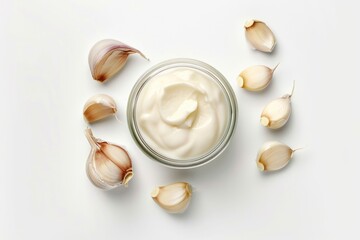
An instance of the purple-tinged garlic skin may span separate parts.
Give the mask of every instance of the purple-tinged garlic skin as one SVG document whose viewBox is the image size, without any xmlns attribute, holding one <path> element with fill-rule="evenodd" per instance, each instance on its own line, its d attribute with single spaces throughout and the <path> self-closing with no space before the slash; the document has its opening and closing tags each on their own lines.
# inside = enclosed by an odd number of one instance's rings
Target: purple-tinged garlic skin
<svg viewBox="0 0 360 240">
<path fill-rule="evenodd" d="M 115 144 L 110 143 L 94 137 L 90 128 L 85 130 L 85 134 L 91 146 L 91 150 L 86 164 L 86 171 L 89 179 L 96 187 L 107 190 L 112 189 L 118 187 L 122 185 L 127 186 L 129 182 L 133 176 L 132 166 L 132 162 L 130 157 L 128 153 L 124 148 L 119 146 Z"/>
<path fill-rule="evenodd" d="M 98 94 L 89 98 L 85 104 L 83 110 L 83 114 L 85 119 L 88 123 L 92 123 L 93 122 L 98 121 L 107 117 L 115 115 L 117 111 L 117 107 L 115 102 L 113 98 L 111 96 L 104 94 Z"/>
<path fill-rule="evenodd" d="M 90 51 L 88 59 L 90 68 L 92 75 L 93 79 L 98 81 L 103 82 L 109 79 L 115 75 L 119 71 L 123 68 L 126 62 L 129 55 L 132 54 L 137 53 L 146 59 L 147 59 L 143 53 L 136 49 L 128 45 L 116 40 L 110 39 L 106 39 L 98 42 L 94 45 Z"/>
</svg>

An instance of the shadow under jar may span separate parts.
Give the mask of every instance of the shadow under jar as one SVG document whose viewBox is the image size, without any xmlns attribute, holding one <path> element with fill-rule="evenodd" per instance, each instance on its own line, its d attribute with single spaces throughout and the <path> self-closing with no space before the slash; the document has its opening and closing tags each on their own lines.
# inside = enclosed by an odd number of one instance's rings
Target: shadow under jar
<svg viewBox="0 0 360 240">
<path fill-rule="evenodd" d="M 230 85 L 222 74 L 209 65 L 200 61 L 191 59 L 172 59 L 160 63 L 151 68 L 142 75 L 133 88 L 130 94 L 127 109 L 128 125 L 132 136 L 138 146 L 146 155 L 168 167 L 184 169 L 197 167 L 209 162 L 217 157 L 227 147 L 235 129 L 237 117 L 237 105 L 235 95 Z"/>
</svg>

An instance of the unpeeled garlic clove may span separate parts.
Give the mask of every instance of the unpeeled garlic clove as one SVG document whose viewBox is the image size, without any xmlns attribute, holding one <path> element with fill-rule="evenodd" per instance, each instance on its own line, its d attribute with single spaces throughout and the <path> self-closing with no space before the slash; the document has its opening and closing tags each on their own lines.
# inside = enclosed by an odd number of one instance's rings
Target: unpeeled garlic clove
<svg viewBox="0 0 360 240">
<path fill-rule="evenodd" d="M 185 182 L 178 182 L 174 183 L 164 186 L 160 186 L 153 189 L 151 195 L 154 201 L 161 207 L 170 213 L 181 213 L 185 211 L 189 205 L 192 194 L 192 189 L 190 184 Z"/>
<path fill-rule="evenodd" d="M 270 53 L 272 52 L 276 44 L 276 41 L 273 33 L 271 30 L 264 22 L 256 20 L 247 20 L 244 26 L 245 28 L 245 35 L 247 39 L 251 44 L 254 48 L 260 51 Z"/>
<path fill-rule="evenodd" d="M 290 117 L 292 109 L 291 103 L 291 99 L 294 89 L 294 84 L 293 89 L 291 94 L 287 94 L 280 98 L 273 100 L 269 103 L 266 105 L 261 114 L 260 122 L 262 125 L 271 129 L 278 129 L 284 126 L 287 122 Z"/>
<path fill-rule="evenodd" d="M 259 170 L 262 171 L 273 171 L 281 169 L 286 166 L 289 162 L 293 155 L 293 154 L 296 150 L 291 149 L 290 147 L 282 143 L 276 141 L 272 141 L 270 142 L 266 142 L 262 147 L 259 152 L 257 156 L 257 165 Z"/>
<path fill-rule="evenodd" d="M 108 95 L 104 94 L 98 94 L 88 99 L 84 106 L 83 111 L 84 118 L 90 123 L 93 122 L 100 120 L 113 115 L 117 112 L 117 109 L 116 104 L 113 98 Z"/>
<path fill-rule="evenodd" d="M 237 79 L 237 82 L 240 87 L 250 91 L 260 91 L 266 88 L 270 83 L 272 79 L 274 71 L 275 71 L 278 65 L 277 65 L 272 69 L 266 66 L 262 65 L 256 65 L 247 68 L 240 73 Z"/>
<path fill-rule="evenodd" d="M 103 189 L 111 189 L 123 185 L 127 186 L 128 182 L 132 179 L 133 175 L 131 158 L 125 149 L 117 145 L 109 143 L 100 139 L 94 137 L 90 128 L 85 130 L 85 134 L 91 146 L 91 151 L 88 158 L 86 166 L 86 171 L 89 178 L 92 183 L 96 186 Z"/>
<path fill-rule="evenodd" d="M 137 53 L 146 59 L 147 59 L 143 53 L 138 50 L 123 43 L 119 41 L 110 39 L 106 39 L 98 42 L 94 45 L 90 51 L 88 59 L 91 72 L 94 79 L 103 82 L 108 79 L 115 75 L 118 71 L 122 69 L 126 62 L 129 55 L 132 54 Z"/>
</svg>

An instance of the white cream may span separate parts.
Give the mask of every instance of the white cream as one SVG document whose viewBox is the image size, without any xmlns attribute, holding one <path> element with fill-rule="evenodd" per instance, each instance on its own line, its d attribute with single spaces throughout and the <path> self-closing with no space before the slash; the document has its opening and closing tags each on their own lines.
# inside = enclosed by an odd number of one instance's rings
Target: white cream
<svg viewBox="0 0 360 240">
<path fill-rule="evenodd" d="M 223 91 L 217 83 L 208 76 L 194 69 L 188 68 L 176 68 L 155 76 L 146 83 L 140 93 L 137 101 L 136 110 L 136 120 L 142 136 L 148 145 L 154 150 L 164 156 L 176 159 L 187 159 L 200 156 L 210 151 L 218 143 L 224 132 L 229 119 L 229 107 Z"/>
</svg>

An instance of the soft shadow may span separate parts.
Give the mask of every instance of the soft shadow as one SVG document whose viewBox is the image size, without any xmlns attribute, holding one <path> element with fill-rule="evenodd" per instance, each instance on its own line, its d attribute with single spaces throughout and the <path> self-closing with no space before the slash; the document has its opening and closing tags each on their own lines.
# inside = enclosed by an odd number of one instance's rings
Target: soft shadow
<svg viewBox="0 0 360 240">
<path fill-rule="evenodd" d="M 291 170 L 296 163 L 292 162 L 295 160 L 293 159 L 291 159 L 289 163 L 283 168 L 279 170 L 275 171 L 267 172 L 259 172 L 260 177 L 264 178 L 265 179 L 274 177 L 279 176 L 281 176 L 285 174 L 290 174 L 288 173 L 292 171 Z"/>
<path fill-rule="evenodd" d="M 121 201 L 130 201 L 135 197 L 136 193 L 140 187 L 135 185 L 138 185 L 135 180 L 134 178 L 133 182 L 130 181 L 128 187 L 120 186 L 114 189 L 104 191 L 104 195 L 109 199 L 112 201 L 116 202 Z"/>
<path fill-rule="evenodd" d="M 239 144 L 242 142 L 239 138 L 238 134 L 235 133 L 229 144 L 225 150 L 225 151 L 220 154 L 217 158 L 210 162 L 202 166 L 192 169 L 168 169 L 167 174 L 175 181 L 180 181 L 186 179 L 191 179 L 195 181 L 200 178 L 203 181 L 208 181 L 210 182 L 215 181 L 217 182 L 221 176 L 218 174 L 230 172 L 234 167 L 238 169 L 242 161 L 236 157 L 236 152 L 241 151 L 244 144 Z M 213 176 L 217 176 L 216 178 Z"/>
</svg>

